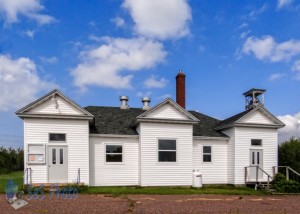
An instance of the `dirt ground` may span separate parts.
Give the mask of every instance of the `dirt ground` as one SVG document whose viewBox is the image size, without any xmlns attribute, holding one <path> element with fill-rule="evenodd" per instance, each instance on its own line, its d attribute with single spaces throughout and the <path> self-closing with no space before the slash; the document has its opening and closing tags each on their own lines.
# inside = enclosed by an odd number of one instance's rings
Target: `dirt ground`
<svg viewBox="0 0 300 214">
<path fill-rule="evenodd" d="M 25 195 L 24 198 L 29 204 L 17 210 L 15 210 L 6 202 L 5 195 L 0 195 L 0 213 L 66 213 L 83 213 L 87 214 L 92 213 L 175 213 L 258 213 L 300 213 L 300 196 L 243 196 L 221 195 L 130 195 L 117 197 L 113 197 L 106 195 L 79 195 L 77 199 L 72 199 L 52 198 L 51 200 L 49 195 L 45 195 L 44 200 L 35 199 L 27 200 Z"/>
</svg>

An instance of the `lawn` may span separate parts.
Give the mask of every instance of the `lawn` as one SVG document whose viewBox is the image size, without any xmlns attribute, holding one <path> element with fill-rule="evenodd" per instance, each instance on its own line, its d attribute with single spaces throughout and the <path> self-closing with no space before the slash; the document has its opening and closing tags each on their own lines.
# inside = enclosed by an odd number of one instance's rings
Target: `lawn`
<svg viewBox="0 0 300 214">
<path fill-rule="evenodd" d="M 19 191 L 22 187 L 23 181 L 23 171 L 14 171 L 16 172 L 12 172 L 5 174 L 0 174 L 0 193 L 5 193 L 5 187 L 7 184 L 8 180 L 10 180 L 10 179 L 14 181 L 14 183 L 18 184 L 19 186 Z"/>
<path fill-rule="evenodd" d="M 83 193 L 96 194 L 110 194 L 115 195 L 138 194 L 147 194 L 152 195 L 150 194 L 163 195 L 177 195 L 200 194 L 215 194 L 238 195 L 261 195 L 267 193 L 260 191 L 256 191 L 252 188 L 244 187 L 237 187 L 230 185 L 209 185 L 198 189 L 189 187 L 90 187 L 81 192 Z"/>
<path fill-rule="evenodd" d="M 141 187 L 137 186 L 133 187 L 85 187 L 87 186 L 82 187 L 80 193 L 91 194 L 110 194 L 115 195 L 138 194 L 142 194 L 171 195 L 176 195 L 199 194 L 218 194 L 241 195 L 256 195 L 267 194 L 261 191 L 256 191 L 252 188 L 244 187 L 237 187 L 230 185 L 209 185 L 199 189 L 188 187 Z M 5 185 L 7 185 L 8 180 L 11 179 L 19 185 L 19 191 L 22 187 L 23 177 L 23 171 L 16 171 L 18 172 L 13 172 L 6 174 L 0 174 L 0 193 L 5 193 Z"/>
</svg>

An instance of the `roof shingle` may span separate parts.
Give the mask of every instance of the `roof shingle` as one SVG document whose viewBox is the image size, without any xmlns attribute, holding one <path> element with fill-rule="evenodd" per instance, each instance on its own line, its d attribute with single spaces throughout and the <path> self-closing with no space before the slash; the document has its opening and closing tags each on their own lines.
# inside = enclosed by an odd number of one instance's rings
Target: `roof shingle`
<svg viewBox="0 0 300 214">
<path fill-rule="evenodd" d="M 137 116 L 138 116 L 146 111 L 139 108 L 121 109 L 118 107 L 107 107 L 89 106 L 84 108 L 93 115 L 95 120 L 94 125 L 90 126 L 90 134 L 105 134 L 128 135 L 136 135 L 138 134 L 135 129 L 131 127 Z M 220 121 L 216 119 L 200 113 L 193 111 L 188 111 L 201 121 L 197 124 L 193 124 L 193 135 L 196 136 L 221 137 L 227 137 L 226 135 L 213 129 Z"/>
</svg>

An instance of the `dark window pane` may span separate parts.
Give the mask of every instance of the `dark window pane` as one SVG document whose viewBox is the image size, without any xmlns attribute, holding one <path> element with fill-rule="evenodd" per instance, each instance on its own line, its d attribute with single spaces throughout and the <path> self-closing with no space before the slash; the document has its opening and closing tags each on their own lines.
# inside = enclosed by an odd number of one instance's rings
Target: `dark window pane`
<svg viewBox="0 0 300 214">
<path fill-rule="evenodd" d="M 176 150 L 176 140 L 159 140 L 159 150 Z"/>
<path fill-rule="evenodd" d="M 159 151 L 159 162 L 176 162 L 176 152 L 174 151 L 175 152 L 171 151 Z"/>
<path fill-rule="evenodd" d="M 204 154 L 203 157 L 203 162 L 211 162 L 211 155 L 209 154 Z"/>
<path fill-rule="evenodd" d="M 251 139 L 251 145 L 254 146 L 261 146 L 262 144 L 262 140 L 260 139 Z"/>
<path fill-rule="evenodd" d="M 52 141 L 65 141 L 66 139 L 66 134 L 55 134 L 51 133 L 50 135 L 49 133 L 49 140 Z"/>
<path fill-rule="evenodd" d="M 256 153 L 252 152 L 252 162 L 253 166 L 255 162 L 255 154 Z"/>
<path fill-rule="evenodd" d="M 60 164 L 63 164 L 63 149 L 60 149 Z"/>
<path fill-rule="evenodd" d="M 122 162 L 122 155 L 120 154 L 106 154 L 106 162 Z"/>
<path fill-rule="evenodd" d="M 211 146 L 203 146 L 203 153 L 211 153 Z"/>
<path fill-rule="evenodd" d="M 122 153 L 122 146 L 120 145 L 106 145 L 106 153 Z"/>
<path fill-rule="evenodd" d="M 259 157 L 259 152 L 257 152 L 257 164 L 259 165 L 260 160 Z"/>
<path fill-rule="evenodd" d="M 56 150 L 54 147 L 52 150 L 52 164 L 56 164 Z"/>
</svg>

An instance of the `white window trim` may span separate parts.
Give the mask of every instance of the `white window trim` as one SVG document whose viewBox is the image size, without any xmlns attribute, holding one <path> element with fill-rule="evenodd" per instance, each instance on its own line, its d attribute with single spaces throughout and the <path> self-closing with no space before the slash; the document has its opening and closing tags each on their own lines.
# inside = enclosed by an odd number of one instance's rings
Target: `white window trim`
<svg viewBox="0 0 300 214">
<path fill-rule="evenodd" d="M 202 156 L 201 161 L 202 159 L 202 164 L 212 164 L 213 162 L 213 145 L 209 144 L 206 144 L 202 145 Z M 211 161 L 209 162 L 205 162 L 204 159 L 204 155 L 206 154 L 206 155 L 210 154 L 211 156 Z M 204 147 L 207 146 L 211 147 L 211 153 L 206 153 L 204 153 Z"/>
<path fill-rule="evenodd" d="M 255 148 L 259 149 L 263 147 L 263 139 L 253 138 L 251 138 L 250 141 L 250 145 L 254 150 Z M 261 140 L 261 145 L 252 145 L 252 140 Z"/>
<path fill-rule="evenodd" d="M 104 164 L 107 165 L 123 165 L 125 164 L 124 159 L 125 155 L 123 154 L 125 153 L 124 150 L 124 144 L 120 143 L 105 143 L 104 146 Z M 107 162 L 106 159 L 106 155 L 109 154 L 121 154 L 122 156 L 122 162 Z M 106 153 L 106 146 L 122 146 L 122 153 Z"/>
<path fill-rule="evenodd" d="M 67 133 L 52 132 L 50 133 L 49 131 L 48 136 L 48 142 L 52 144 L 55 143 L 67 143 L 67 136 L 68 138 Z M 50 138 L 50 134 L 64 134 L 65 136 L 65 141 L 51 141 Z"/>
<path fill-rule="evenodd" d="M 157 149 L 156 155 L 157 153 L 157 164 L 160 165 L 177 165 L 178 163 L 178 146 L 177 139 L 175 138 L 157 138 L 157 147 L 156 151 Z M 176 145 L 176 150 L 163 150 L 159 150 L 159 140 L 174 140 Z M 169 151 L 173 152 L 175 151 L 176 155 L 176 161 L 159 161 L 159 152 L 161 151 L 167 151 L 165 152 Z"/>
</svg>

